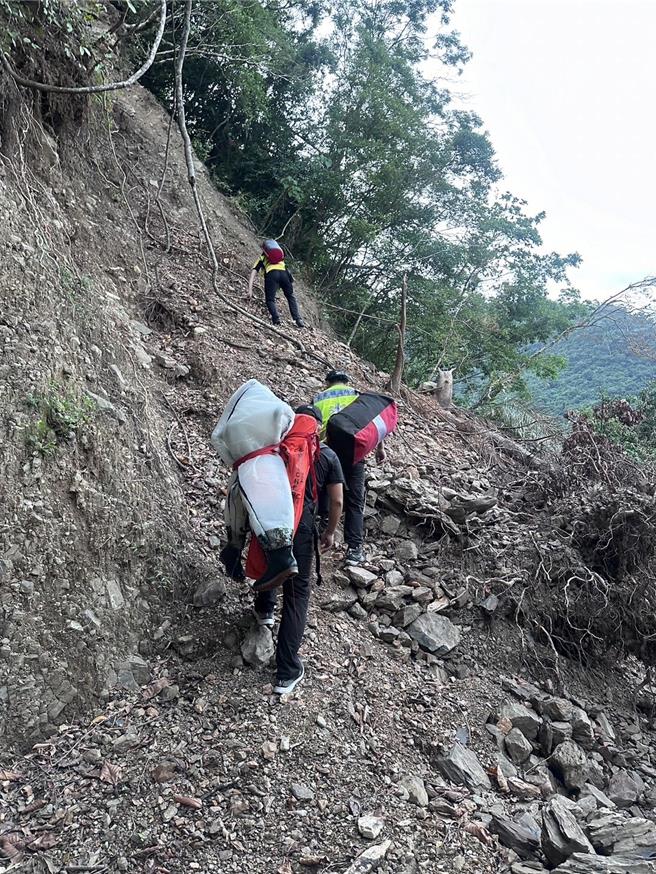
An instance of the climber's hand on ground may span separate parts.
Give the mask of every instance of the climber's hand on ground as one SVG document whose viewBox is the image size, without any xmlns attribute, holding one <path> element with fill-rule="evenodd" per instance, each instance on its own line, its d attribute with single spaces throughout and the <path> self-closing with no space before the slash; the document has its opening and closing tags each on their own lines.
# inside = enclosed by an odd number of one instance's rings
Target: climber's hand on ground
<svg viewBox="0 0 656 874">
<path fill-rule="evenodd" d="M 335 544 L 335 537 L 333 533 L 327 531 L 322 534 L 320 541 L 321 549 L 322 552 L 325 552 L 333 548 Z"/>
</svg>

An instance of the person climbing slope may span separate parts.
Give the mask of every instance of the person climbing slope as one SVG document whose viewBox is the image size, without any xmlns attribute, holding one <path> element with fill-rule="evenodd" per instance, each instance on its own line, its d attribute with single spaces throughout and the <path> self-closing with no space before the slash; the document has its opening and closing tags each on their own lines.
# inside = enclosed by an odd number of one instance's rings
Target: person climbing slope
<svg viewBox="0 0 656 874">
<path fill-rule="evenodd" d="M 350 378 L 345 372 L 333 370 L 326 375 L 326 389 L 314 398 L 313 403 L 322 414 L 322 426 L 321 435 L 336 453 L 341 465 L 346 481 L 344 536 L 347 545 L 346 564 L 357 565 L 365 561 L 364 546 L 365 468 L 364 456 L 375 446 L 377 463 L 382 464 L 386 457 L 383 441 L 387 433 L 391 433 L 396 426 L 396 406 L 390 397 L 368 393 L 361 394 L 350 385 Z M 354 405 L 362 408 L 354 419 L 364 418 L 357 427 L 360 436 L 367 435 L 361 444 L 362 451 L 358 458 L 354 457 L 354 438 L 359 434 L 341 434 L 338 442 L 335 434 L 330 434 L 332 426 L 340 417 L 341 412 Z M 383 415 L 375 415 L 385 409 L 389 411 Z M 367 405 L 371 406 L 371 413 L 367 412 Z"/>
<path fill-rule="evenodd" d="M 274 240 L 268 239 L 262 242 L 262 252 L 254 264 L 249 278 L 248 289 L 248 295 L 252 296 L 255 280 L 260 271 L 264 270 L 264 285 L 266 305 L 274 325 L 280 324 L 280 318 L 276 303 L 276 295 L 279 288 L 283 291 L 288 303 L 291 316 L 298 327 L 302 329 L 305 325 L 300 313 L 297 300 L 294 293 L 292 276 L 285 264 L 285 252 L 282 246 Z"/>
<path fill-rule="evenodd" d="M 293 428 L 295 415 L 292 408 L 254 378 L 239 388 L 229 400 L 212 434 L 212 445 L 222 459 L 233 471 L 228 487 L 225 512 L 228 542 L 221 552 L 221 559 L 228 569 L 239 561 L 248 531 L 252 532 L 261 552 L 260 571 L 253 586 L 256 590 L 279 585 L 298 570 L 292 551 L 295 522 L 295 506 L 286 467 L 277 448 Z"/>
<path fill-rule="evenodd" d="M 343 488 L 344 478 L 338 458 L 330 448 L 322 444 L 319 455 L 314 464 L 314 469 L 306 479 L 302 515 L 294 537 L 293 550 L 298 569 L 297 574 L 283 584 L 283 599 L 281 619 L 276 646 L 276 677 L 274 689 L 275 694 L 290 694 L 304 677 L 305 669 L 298 653 L 305 631 L 310 593 L 312 563 L 315 551 L 317 501 L 323 499 L 328 503 L 328 523 L 320 538 L 321 551 L 327 551 L 333 547 L 335 532 L 341 516 L 343 505 Z M 257 594 L 254 604 L 254 615 L 259 625 L 273 627 L 277 592 L 272 589 Z M 314 407 L 307 405 L 296 409 L 297 418 L 314 417 L 317 433 L 321 425 L 321 413 Z"/>
</svg>

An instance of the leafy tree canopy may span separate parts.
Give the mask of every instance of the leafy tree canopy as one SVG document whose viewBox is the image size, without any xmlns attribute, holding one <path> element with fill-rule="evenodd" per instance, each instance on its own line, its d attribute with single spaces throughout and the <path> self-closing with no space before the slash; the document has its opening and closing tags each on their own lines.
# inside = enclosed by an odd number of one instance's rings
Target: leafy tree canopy
<svg viewBox="0 0 656 874">
<path fill-rule="evenodd" d="M 479 117 L 454 105 L 449 85 L 469 57 L 450 21 L 455 0 L 261 0 L 195 3 L 189 52 L 185 70 L 187 115 L 197 146 L 221 187 L 239 197 L 263 235 L 281 237 L 313 282 L 337 331 L 381 367 L 390 368 L 395 352 L 389 329 L 397 319 L 402 276 L 408 274 L 407 378 L 424 380 L 439 366 L 455 367 L 470 386 L 525 390 L 522 373 L 553 374 L 563 359 L 521 351 L 563 330 L 581 305 L 575 297 L 553 300 L 546 291 L 555 287 L 568 288 L 567 271 L 579 262 L 578 255 L 543 252 L 540 231 L 543 214 L 531 215 L 523 201 L 504 190 L 492 145 Z M 171 15 L 168 52 L 149 76 L 148 85 L 170 105 L 172 89 L 171 55 L 178 12 Z"/>
</svg>

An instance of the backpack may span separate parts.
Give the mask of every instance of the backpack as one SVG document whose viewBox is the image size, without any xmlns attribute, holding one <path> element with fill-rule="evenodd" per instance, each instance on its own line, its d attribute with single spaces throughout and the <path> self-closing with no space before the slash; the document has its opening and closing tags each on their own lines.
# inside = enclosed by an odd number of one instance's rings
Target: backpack
<svg viewBox="0 0 656 874">
<path fill-rule="evenodd" d="M 328 419 L 326 433 L 327 443 L 337 454 L 343 467 L 349 468 L 361 461 L 389 434 L 395 430 L 398 422 L 398 412 L 395 400 L 382 394 L 363 392 L 352 402 Z"/>
<path fill-rule="evenodd" d="M 283 249 L 275 240 L 271 239 L 264 240 L 263 249 L 263 253 L 267 259 L 272 264 L 277 264 L 283 261 L 285 256 Z"/>
<path fill-rule="evenodd" d="M 279 445 L 278 451 L 285 464 L 291 490 L 294 507 L 294 533 L 296 533 L 303 513 L 308 475 L 313 477 L 313 492 L 315 503 L 317 499 L 317 491 L 315 473 L 315 464 L 319 457 L 320 443 L 317 431 L 317 423 L 314 417 L 298 413 L 290 430 Z M 253 536 L 250 542 L 245 571 L 246 575 L 252 579 L 257 579 L 265 573 L 267 566 L 265 554 L 258 540 Z"/>
</svg>

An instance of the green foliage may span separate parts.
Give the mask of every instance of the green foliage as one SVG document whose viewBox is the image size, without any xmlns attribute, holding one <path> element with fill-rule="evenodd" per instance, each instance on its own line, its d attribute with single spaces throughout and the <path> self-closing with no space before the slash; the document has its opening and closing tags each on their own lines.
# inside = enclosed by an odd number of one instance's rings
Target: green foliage
<svg viewBox="0 0 656 874">
<path fill-rule="evenodd" d="M 59 80 L 62 73 L 74 80 L 73 84 L 86 84 L 90 74 L 96 76 L 103 62 L 116 56 L 108 50 L 107 41 L 99 38 L 92 25 L 105 13 L 105 5 L 99 0 L 77 0 L 73 3 L 62 0 L 41 0 L 29 3 L 16 0 L 0 0 L 0 48 L 14 55 L 13 61 L 23 72 L 43 79 L 45 71 L 52 69 Z"/>
<path fill-rule="evenodd" d="M 629 397 L 638 395 L 656 376 L 656 323 L 644 313 L 633 313 L 621 306 L 609 307 L 603 319 L 573 332 L 550 348 L 549 352 L 565 358 L 566 366 L 554 377 L 548 377 L 544 383 L 529 377 L 528 385 L 537 409 L 552 415 L 563 415 L 567 410 L 584 408 L 593 404 L 601 397 Z"/>
<path fill-rule="evenodd" d="M 572 434 L 567 440 L 575 441 L 585 434 L 593 437 L 600 446 L 604 444 L 618 447 L 631 458 L 642 464 L 653 464 L 656 460 L 656 381 L 653 381 L 635 397 L 629 399 L 605 397 L 595 406 L 573 413 L 568 413 L 567 417 L 572 423 Z"/>
<path fill-rule="evenodd" d="M 353 342 L 357 351 L 388 370 L 396 356 L 389 325 L 397 321 L 402 276 L 408 273 L 407 379 L 425 380 L 438 365 L 455 367 L 471 398 L 511 391 L 526 394 L 525 371 L 553 376 L 562 359 L 542 360 L 526 348 L 565 329 L 580 301 L 550 299 L 546 292 L 555 283 L 568 289 L 567 270 L 578 263 L 578 256 L 542 252 L 539 228 L 544 214 L 529 215 L 524 202 L 503 190 L 494 150 L 478 116 L 453 107 L 446 77 L 427 76 L 429 59 L 459 72 L 469 55 L 449 23 L 454 0 L 335 0 L 330 6 L 322 0 L 264 0 L 243 5 L 219 0 L 211 4 L 195 3 L 185 73 L 185 106 L 190 129 L 220 187 L 236 195 L 264 236 L 282 237 L 292 256 L 302 259 L 340 335 L 349 337 L 363 311 Z M 172 68 L 166 59 L 148 74 L 147 83 L 170 108 L 173 90 Z M 172 55 L 172 42 L 163 57 Z"/>
<path fill-rule="evenodd" d="M 26 445 L 31 452 L 44 456 L 53 455 L 58 445 L 79 435 L 82 429 L 91 422 L 96 408 L 94 402 L 86 395 L 80 395 L 70 388 L 51 383 L 43 394 L 29 396 L 26 401 L 28 407 L 38 413 L 38 418 L 26 429 Z"/>
</svg>

